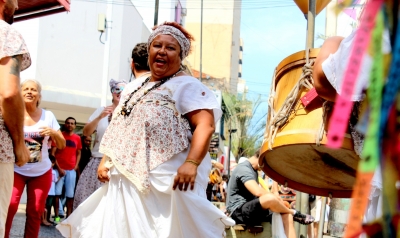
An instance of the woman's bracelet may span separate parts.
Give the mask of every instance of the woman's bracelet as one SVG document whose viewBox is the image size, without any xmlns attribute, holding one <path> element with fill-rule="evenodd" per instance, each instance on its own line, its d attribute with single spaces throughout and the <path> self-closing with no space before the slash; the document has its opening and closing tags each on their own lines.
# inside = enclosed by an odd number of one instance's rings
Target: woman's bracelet
<svg viewBox="0 0 400 238">
<path fill-rule="evenodd" d="M 200 163 L 196 161 L 192 160 L 186 160 L 184 161 L 195 165 L 198 166 L 200 165 Z"/>
</svg>

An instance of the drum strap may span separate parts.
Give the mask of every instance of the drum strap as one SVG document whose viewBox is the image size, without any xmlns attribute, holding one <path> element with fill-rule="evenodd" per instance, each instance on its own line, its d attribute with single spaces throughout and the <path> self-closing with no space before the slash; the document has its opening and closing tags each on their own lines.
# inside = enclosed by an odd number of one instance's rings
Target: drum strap
<svg viewBox="0 0 400 238">
<path fill-rule="evenodd" d="M 309 59 L 309 48 L 306 52 L 306 62 L 302 69 L 302 73 L 297 83 L 288 95 L 278 112 L 274 112 L 274 98 L 276 94 L 275 90 L 275 86 L 271 87 L 271 93 L 268 102 L 270 111 L 269 119 L 269 123 L 267 126 L 267 133 L 265 138 L 268 142 L 269 149 L 271 149 L 278 131 L 281 127 L 285 125 L 288 120 L 290 115 L 294 109 L 297 103 L 298 96 L 302 91 L 305 88 L 309 90 L 313 88 L 313 76 L 312 78 L 313 71 L 313 67 L 314 61 Z M 317 138 L 317 143 L 319 143 Z"/>
</svg>

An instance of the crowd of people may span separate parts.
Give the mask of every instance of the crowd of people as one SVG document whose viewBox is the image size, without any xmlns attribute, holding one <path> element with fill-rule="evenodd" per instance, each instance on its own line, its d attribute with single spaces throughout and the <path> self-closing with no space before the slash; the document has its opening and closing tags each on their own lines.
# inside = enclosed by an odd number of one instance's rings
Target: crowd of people
<svg viewBox="0 0 400 238">
<path fill-rule="evenodd" d="M 61 128 L 52 112 L 40 108 L 42 86 L 37 80 L 26 80 L 19 85 L 19 72 L 30 65 L 29 55 L 22 37 L 6 23 L 3 15 L 1 31 L 11 31 L 20 41 L 7 41 L 3 44 L 15 45 L 15 52 L 3 52 L 2 67 L 7 66 L 13 74 L 6 77 L 14 83 L 7 88 L 14 92 L 13 98 L 8 99 L 2 90 L 2 133 L 7 133 L 9 145 L 8 157 L 4 156 L 12 166 L 15 160 L 15 166 L 1 167 L 6 173 L 1 173 L 4 191 L 9 191 L 11 200 L 2 200 L 1 209 L 0 236 L 9 237 L 13 219 L 26 186 L 27 196 L 25 237 L 38 237 L 41 225 L 60 224 L 56 227 L 65 237 L 124 237 L 128 234 L 133 237 L 224 237 L 225 228 L 235 224 L 234 220 L 234 209 L 229 210 L 228 177 L 220 174 L 221 164 L 211 160 L 207 151 L 215 125 L 222 113 L 213 93 L 196 79 L 186 74 L 181 62 L 188 55 L 193 37 L 178 23 L 165 23 L 155 27 L 147 42 L 136 45 L 132 53 L 131 69 L 136 79 L 131 83 L 111 79 L 110 84 L 112 104 L 106 107 L 100 107 L 90 116 L 81 136 L 75 135 L 76 119 L 68 116 Z M 209 202 L 211 196 L 216 200 L 223 202 L 228 198 L 228 211 L 224 213 Z M 0 2 L 0 9 L 14 10 L 17 6 L 12 1 Z M 15 104 L 13 120 L 10 120 L 8 105 L 10 101 Z M 302 218 L 300 213 L 279 207 L 282 211 Z M 60 223 L 60 217 L 64 211 L 64 198 L 66 209 L 66 219 Z M 54 207 L 54 221 L 50 219 Z"/>
<path fill-rule="evenodd" d="M 30 152 L 30 161 L 23 166 L 14 168 L 14 185 L 12 197 L 8 212 L 5 233 L 4 237 L 9 237 L 13 219 L 18 207 L 25 185 L 27 193 L 27 217 L 25 231 L 25 237 L 38 237 L 40 225 L 48 226 L 57 225 L 65 217 L 69 217 L 73 210 L 77 207 L 103 184 L 97 178 L 97 169 L 103 155 L 99 151 L 99 145 L 102 137 L 111 119 L 112 112 L 118 104 L 126 82 L 111 79 L 109 84 L 113 98 L 111 106 L 101 107 L 92 114 L 83 129 L 82 135 L 75 134 L 76 119 L 72 117 L 67 118 L 61 128 L 54 115 L 49 111 L 39 108 L 41 96 L 41 84 L 35 80 L 27 80 L 21 83 L 21 90 L 26 109 L 24 125 L 25 143 Z M 150 73 L 147 64 L 147 43 L 139 43 L 132 52 L 132 71 L 135 77 Z M 54 212 L 54 217 L 51 217 L 52 208 Z M 95 140 L 92 145 L 92 136 Z"/>
<path fill-rule="evenodd" d="M 209 157 L 208 149 L 215 125 L 222 115 L 222 111 L 213 93 L 199 81 L 185 72 L 182 62 L 189 53 L 193 36 L 180 25 L 174 22 L 166 22 L 154 28 L 146 43 L 139 43 L 133 48 L 131 67 L 135 80 L 129 83 L 122 80 L 111 79 L 109 83 L 112 100 L 110 105 L 96 109 L 88 119 L 81 136 L 75 133 L 77 121 L 72 117 L 67 117 L 62 128 L 53 113 L 40 107 L 42 86 L 39 81 L 30 79 L 20 83 L 20 72 L 31 65 L 29 53 L 22 36 L 11 26 L 17 2 L 12 0 L 0 1 L 0 46 L 0 65 L 0 210 L 0 237 L 9 237 L 13 219 L 25 189 L 27 196 L 25 237 L 38 237 L 41 224 L 48 226 L 55 222 L 60 233 L 67 237 L 224 237 L 226 228 L 235 224 L 257 225 L 269 219 L 272 213 L 280 213 L 286 238 L 296 237 L 293 222 L 308 225 L 315 221 L 314 217 L 293 209 L 281 199 L 275 188 L 271 192 L 259 178 L 259 153 L 238 164 L 229 178 L 221 173 L 223 166 Z M 343 69 L 334 63 L 339 61 L 333 53 L 342 49 L 351 37 L 347 39 L 327 40 L 323 46 L 314 71 L 317 91 L 327 100 L 334 100 L 341 82 L 334 77 L 336 73 L 329 70 L 333 68 Z M 209 201 L 226 202 L 226 211 L 219 210 Z M 66 220 L 59 220 L 65 211 Z M 54 220 L 50 219 L 54 207 Z"/>
</svg>

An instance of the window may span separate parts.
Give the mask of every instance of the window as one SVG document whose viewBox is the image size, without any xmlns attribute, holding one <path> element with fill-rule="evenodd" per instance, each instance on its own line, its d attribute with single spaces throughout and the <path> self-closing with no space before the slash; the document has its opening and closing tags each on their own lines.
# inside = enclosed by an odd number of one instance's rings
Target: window
<svg viewBox="0 0 400 238">
<path fill-rule="evenodd" d="M 238 77 L 241 78 L 242 76 L 241 77 L 241 72 L 238 72 Z"/>
<path fill-rule="evenodd" d="M 242 59 L 239 59 L 239 64 L 242 64 Z"/>
<path fill-rule="evenodd" d="M 240 49 L 240 51 L 243 51 L 243 46 L 241 44 Z"/>
</svg>

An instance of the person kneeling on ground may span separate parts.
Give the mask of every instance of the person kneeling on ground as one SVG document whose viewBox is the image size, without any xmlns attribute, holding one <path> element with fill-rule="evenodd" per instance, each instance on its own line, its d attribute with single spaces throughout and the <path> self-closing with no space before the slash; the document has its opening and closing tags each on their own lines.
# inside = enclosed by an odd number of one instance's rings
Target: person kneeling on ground
<svg viewBox="0 0 400 238">
<path fill-rule="evenodd" d="M 286 236 L 290 238 L 296 237 L 293 222 L 295 221 L 305 225 L 312 223 L 315 219 L 310 215 L 301 214 L 299 211 L 286 207 L 282 199 L 278 196 L 270 192 L 259 186 L 258 179 L 258 171 L 260 167 L 258 163 L 259 150 L 255 155 L 242 163 L 238 164 L 234 171 L 233 171 L 228 185 L 227 208 L 227 212 L 236 223 L 237 224 L 245 224 L 251 226 L 261 225 L 272 212 L 281 213 Z"/>
</svg>

